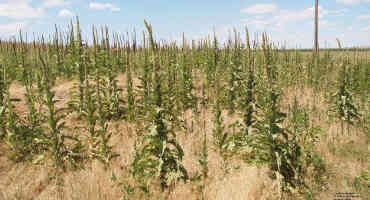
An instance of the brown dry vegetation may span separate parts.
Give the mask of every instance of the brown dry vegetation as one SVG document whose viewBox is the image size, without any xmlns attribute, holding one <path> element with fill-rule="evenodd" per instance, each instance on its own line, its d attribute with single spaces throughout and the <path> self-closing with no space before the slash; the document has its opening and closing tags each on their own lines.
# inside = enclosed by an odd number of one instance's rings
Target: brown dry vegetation
<svg viewBox="0 0 370 200">
<path fill-rule="evenodd" d="M 120 157 L 114 160 L 110 169 L 106 170 L 100 163 L 94 162 L 86 170 L 75 172 L 69 172 L 64 175 L 65 181 L 62 194 L 64 199 L 118 199 L 120 192 L 117 188 L 113 187 L 113 183 L 109 180 L 113 171 L 118 176 L 122 176 L 126 173 L 128 173 L 127 169 L 131 163 L 135 138 L 135 128 L 129 123 L 120 121 L 109 126 L 114 130 L 115 134 L 111 141 L 115 148 L 115 152 L 119 153 Z M 205 193 L 208 199 L 246 199 L 263 199 L 274 196 L 271 193 L 276 185 L 271 182 L 265 174 L 265 170 L 235 162 L 241 168 L 230 174 L 225 174 L 220 165 L 221 161 L 216 152 L 212 151 L 212 147 L 209 148 L 209 166 L 210 174 L 214 174 L 207 181 L 207 185 Z M 2 178 L 0 184 L 0 199 L 56 199 L 60 198 L 57 193 L 56 186 L 48 181 L 48 172 L 53 169 L 47 165 L 39 166 L 35 166 L 29 163 L 15 164 L 8 160 L 6 156 L 6 150 L 3 145 L 0 150 L 5 153 L 1 157 L 2 161 L 0 165 Z M 202 124 L 204 120 L 207 127 L 195 126 L 193 131 L 188 133 L 178 135 L 179 141 L 185 152 L 184 164 L 190 174 L 194 173 L 199 170 L 197 152 L 198 154 L 201 148 L 202 132 L 206 131 L 208 142 L 211 143 L 212 117 L 212 113 L 208 110 L 204 110 L 199 118 Z M 198 194 L 192 190 L 197 190 L 194 186 L 181 184 L 172 194 L 172 199 L 196 199 Z M 54 89 L 57 99 L 68 99 L 69 92 L 74 82 L 60 82 Z M 11 86 L 10 92 L 14 98 L 24 99 L 24 89 L 16 83 Z M 16 104 L 16 109 L 17 113 L 21 114 L 27 111 L 23 101 Z M 82 122 L 75 119 L 66 119 L 68 127 L 80 126 Z M 195 120 L 191 113 L 185 115 L 190 127 L 190 123 Z M 118 79 L 121 87 L 124 86 L 124 76 L 119 76 Z M 232 121 L 231 118 L 225 121 Z M 60 107 L 66 106 L 61 104 Z"/>
<path fill-rule="evenodd" d="M 25 200 L 40 199 L 120 199 L 120 191 L 111 180 L 112 171 L 119 177 L 124 177 L 131 163 L 135 138 L 135 128 L 129 123 L 122 121 L 112 123 L 110 127 L 114 132 L 114 136 L 111 141 L 115 152 L 119 153 L 120 157 L 114 159 L 110 168 L 106 170 L 100 163 L 94 161 L 85 170 L 68 172 L 64 174 L 64 183 L 62 192 L 58 191 L 54 183 L 49 180 L 48 173 L 53 169 L 47 165 L 36 166 L 30 163 L 14 163 L 6 158 L 6 148 L 4 144 L 0 144 L 0 200 L 20 199 Z M 302 104 L 307 105 L 311 108 L 314 104 L 317 110 L 313 114 L 313 121 L 322 127 L 325 134 L 321 135 L 318 149 L 328 166 L 328 170 L 324 177 L 326 184 L 319 196 L 320 199 L 333 199 L 333 195 L 337 192 L 354 192 L 352 183 L 354 178 L 360 175 L 362 171 L 369 170 L 370 148 L 368 138 L 358 129 L 353 130 L 356 134 L 341 136 L 340 131 L 340 125 L 335 123 L 329 124 L 326 112 L 328 107 L 323 96 L 316 94 L 309 88 L 303 89 L 286 89 L 282 102 L 283 107 L 291 103 L 296 95 Z M 230 173 L 226 174 L 222 168 L 220 158 L 213 148 L 209 145 L 209 173 L 213 175 L 206 180 L 204 195 L 207 199 L 223 200 L 266 199 L 273 199 L 278 195 L 277 182 L 270 179 L 267 175 L 267 169 L 250 166 L 235 159 L 230 165 L 234 167 Z M 198 154 L 201 150 L 202 133 L 206 132 L 208 144 L 211 144 L 212 130 L 212 114 L 210 110 L 201 110 L 198 123 L 192 113 L 184 114 L 190 128 L 192 121 L 196 124 L 191 132 L 178 134 L 178 139 L 185 152 L 184 165 L 191 175 L 200 170 L 197 162 Z M 170 199 L 197 199 L 199 195 L 195 185 L 180 183 L 171 195 Z M 59 106 L 63 107 L 75 81 L 58 81 L 57 86 L 53 89 L 56 93 L 56 98 L 62 100 Z M 10 89 L 11 94 L 18 98 L 24 99 L 24 88 L 15 82 Z M 22 101 L 16 104 L 16 112 L 21 115 L 26 111 L 26 107 Z M 68 127 L 80 126 L 82 122 L 75 119 L 66 119 Z M 118 76 L 120 88 L 125 86 L 125 76 Z M 225 114 L 225 123 L 231 123 L 234 119 Z M 160 198 L 153 196 L 149 199 L 155 199 Z M 205 123 L 206 127 L 199 125 Z M 364 200 L 369 198 L 362 196 Z"/>
</svg>

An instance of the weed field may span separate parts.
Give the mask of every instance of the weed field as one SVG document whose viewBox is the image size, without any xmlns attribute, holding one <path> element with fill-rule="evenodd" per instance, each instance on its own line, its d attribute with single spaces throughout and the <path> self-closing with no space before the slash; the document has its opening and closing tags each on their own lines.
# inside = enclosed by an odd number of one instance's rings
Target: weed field
<svg viewBox="0 0 370 200">
<path fill-rule="evenodd" d="M 83 36 L 77 18 L 65 31 L 56 27 L 54 34 L 30 37 L 21 32 L 14 38 L 0 41 L 0 200 L 69 199 L 83 200 L 104 199 L 110 200 L 163 199 L 235 200 L 256 199 L 333 199 L 341 193 L 350 193 L 358 199 L 370 199 L 370 51 L 363 49 L 342 49 L 338 39 L 338 50 L 321 50 L 319 54 L 309 51 L 286 49 L 273 43 L 265 32 L 252 41 L 247 29 L 242 36 L 236 29 L 230 39 L 221 43 L 215 34 L 201 40 L 187 40 L 184 34 L 181 42 L 156 40 L 152 27 L 148 22 L 144 21 L 146 28 L 141 34 L 134 33 L 120 34 L 110 32 L 107 27 L 93 27 L 92 36 Z"/>
</svg>

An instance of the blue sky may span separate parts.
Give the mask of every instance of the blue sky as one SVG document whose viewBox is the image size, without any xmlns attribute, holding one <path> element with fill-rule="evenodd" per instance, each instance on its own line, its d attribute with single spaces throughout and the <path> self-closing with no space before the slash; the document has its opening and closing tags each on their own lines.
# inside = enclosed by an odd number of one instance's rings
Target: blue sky
<svg viewBox="0 0 370 200">
<path fill-rule="evenodd" d="M 284 43 L 290 47 L 301 47 L 308 48 L 312 46 L 313 36 L 313 0 L 230 0 L 226 1 L 222 0 L 154 0 L 54 0 L 0 0 L 0 37 L 8 37 L 16 34 L 19 29 L 29 33 L 49 33 L 53 31 L 55 23 L 66 29 L 67 25 L 73 16 L 79 15 L 84 34 L 89 34 L 92 25 L 108 25 L 113 32 L 131 32 L 134 28 L 138 33 L 144 29 L 143 20 L 147 19 L 153 26 L 157 39 L 178 39 L 183 31 L 188 39 L 196 39 L 210 35 L 214 30 L 221 40 L 225 40 L 234 27 L 244 35 L 244 27 L 247 25 L 252 35 L 266 31 L 274 41 Z M 370 0 L 320 0 L 320 47 L 335 47 L 335 41 L 338 37 L 345 46 L 370 46 Z"/>
</svg>

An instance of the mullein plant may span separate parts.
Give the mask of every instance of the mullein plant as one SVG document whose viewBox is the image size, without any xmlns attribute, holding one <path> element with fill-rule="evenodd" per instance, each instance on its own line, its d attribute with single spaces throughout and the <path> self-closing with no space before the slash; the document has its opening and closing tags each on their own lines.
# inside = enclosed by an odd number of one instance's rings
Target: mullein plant
<svg viewBox="0 0 370 200">
<path fill-rule="evenodd" d="M 289 151 L 289 143 L 288 139 L 289 137 L 286 126 L 284 127 L 283 123 L 286 118 L 286 114 L 281 112 L 279 109 L 278 99 L 280 94 L 276 85 L 276 72 L 275 66 L 272 65 L 271 52 L 271 47 L 268 41 L 266 34 L 262 34 L 262 49 L 265 61 L 264 60 L 268 84 L 269 87 L 267 89 L 268 95 L 262 97 L 262 106 L 263 118 L 258 121 L 256 125 L 257 131 L 248 137 L 248 143 L 247 143 L 251 150 L 248 154 L 247 161 L 258 164 L 267 164 L 273 173 L 273 178 L 278 179 L 279 185 L 279 197 L 283 197 L 280 192 L 287 188 L 286 185 L 290 180 L 291 173 L 293 170 L 290 166 L 290 153 L 294 153 Z"/>
<path fill-rule="evenodd" d="M 19 65 L 19 55 L 17 46 L 17 42 L 15 38 L 11 42 L 10 50 L 7 56 L 8 57 L 3 59 L 7 61 L 7 66 L 11 66 L 12 67 L 7 67 L 8 70 L 7 73 L 8 78 L 12 80 L 16 79 L 18 74 L 17 71 L 19 71 L 18 67 Z"/>
<path fill-rule="evenodd" d="M 76 19 L 77 22 L 76 27 L 76 37 L 75 35 L 73 27 L 74 27 L 72 22 L 71 21 L 70 40 L 70 45 L 69 49 L 70 53 L 70 60 L 71 64 L 70 68 L 73 70 L 77 69 L 79 79 L 79 83 L 73 87 L 78 88 L 78 92 L 74 90 L 71 94 L 72 98 L 71 99 L 68 103 L 69 106 L 72 111 L 76 111 L 77 113 L 81 113 L 84 108 L 82 107 L 85 105 L 84 100 L 85 96 L 84 92 L 85 86 L 85 82 L 86 74 L 84 70 L 87 69 L 83 66 L 87 63 L 85 61 L 86 57 L 86 53 L 85 51 L 81 33 L 79 21 L 78 16 Z"/>
<path fill-rule="evenodd" d="M 176 89 L 178 88 L 178 73 L 180 65 L 179 65 L 177 57 L 175 53 L 173 52 L 169 52 L 170 55 L 168 57 L 168 63 L 165 64 L 169 67 L 167 67 L 167 72 L 166 76 L 167 78 L 166 83 L 167 81 L 167 88 L 166 86 L 167 91 L 166 100 L 165 98 L 166 103 L 166 107 L 169 111 L 175 115 L 180 115 L 182 109 L 180 109 L 181 107 L 180 98 L 177 98 L 181 96 L 182 95 L 179 95 L 180 91 L 185 91 L 183 90 Z"/>
<path fill-rule="evenodd" d="M 23 35 L 22 32 L 19 32 L 19 37 L 20 59 L 18 66 L 22 69 L 22 79 L 21 79 L 24 85 L 24 81 L 27 79 L 28 73 L 28 68 L 29 68 L 27 64 L 26 63 L 27 49 L 25 45 L 25 43 L 23 39 Z"/>
<path fill-rule="evenodd" d="M 78 54 L 76 46 L 76 41 L 75 37 L 74 26 L 72 22 L 71 22 L 69 26 L 69 29 L 66 35 L 63 48 L 64 49 L 63 54 L 64 59 L 63 60 L 63 73 L 67 78 L 71 78 L 76 74 L 75 65 L 77 61 L 77 54 Z"/>
<path fill-rule="evenodd" d="M 9 91 L 9 87 L 11 83 L 11 82 L 8 78 L 7 70 L 5 66 L 5 65 L 0 64 L 0 103 L 1 101 L 0 112 L 0 139 L 5 139 L 3 138 L 7 135 L 8 129 L 8 123 L 12 123 L 10 116 L 11 116 L 11 112 L 13 112 L 14 105 L 12 103 L 13 100 L 11 99 Z"/>
<path fill-rule="evenodd" d="M 138 113 L 140 116 L 144 116 L 147 114 L 143 108 L 149 103 L 150 99 L 149 94 L 150 96 L 150 91 L 152 87 L 152 74 L 153 70 L 152 61 L 151 62 L 152 57 L 149 56 L 149 48 L 145 48 L 143 53 L 143 66 L 138 78 L 140 80 L 140 84 L 138 86 L 137 94 L 139 98 L 138 97 L 137 107 Z M 144 41 L 146 41 L 145 37 L 144 36 Z M 153 49 L 156 47 L 150 47 Z"/>
<path fill-rule="evenodd" d="M 100 90 L 96 90 L 94 87 L 99 88 L 89 82 L 89 78 L 87 76 L 86 81 L 86 86 L 85 91 L 86 93 L 85 104 L 83 111 L 82 109 L 80 114 L 81 118 L 87 122 L 87 127 L 84 128 L 86 128 L 89 135 L 88 136 L 88 146 L 89 156 L 91 159 L 95 159 L 99 155 L 97 150 L 96 152 L 95 150 L 99 144 L 97 131 L 96 128 L 97 123 L 98 119 L 96 112 L 97 112 L 99 104 L 99 98 L 98 91 Z M 97 80 L 97 85 L 99 85 L 99 74 L 98 72 L 96 76 Z"/>
<path fill-rule="evenodd" d="M 8 79 L 8 75 L 5 67 L 0 66 L 1 67 L 0 84 L 1 95 L 0 118 L 0 138 L 3 138 L 9 148 L 8 157 L 16 162 L 28 160 L 29 161 L 33 159 L 35 155 L 40 153 L 44 150 L 39 144 L 38 139 L 42 138 L 40 126 L 34 127 L 31 121 L 31 124 L 26 120 L 22 119 L 14 110 L 15 107 L 12 102 L 20 101 L 20 99 L 10 98 L 9 87 L 12 82 Z"/>
<path fill-rule="evenodd" d="M 350 125 L 354 125 L 355 121 L 360 119 L 360 114 L 353 98 L 353 95 L 349 88 L 350 83 L 349 82 L 349 74 L 346 67 L 346 64 L 342 64 L 339 77 L 338 80 L 338 86 L 337 91 L 333 94 L 332 95 L 332 105 L 329 110 L 330 114 L 335 116 L 340 120 L 341 124 L 341 132 L 343 136 L 344 134 L 344 123 L 348 124 L 347 125 L 347 134 L 349 134 Z"/>
<path fill-rule="evenodd" d="M 10 102 L 17 101 L 16 99 L 7 99 L 6 106 L 3 106 L 0 111 L 2 116 L 7 118 L 7 122 L 4 124 L 5 136 L 4 140 L 9 148 L 8 157 L 12 160 L 17 162 L 22 161 L 28 160 L 32 160 L 32 157 L 36 151 L 35 140 L 37 135 L 32 135 L 36 133 L 31 130 L 20 116 L 16 114 L 14 110 L 14 105 Z"/>
<path fill-rule="evenodd" d="M 112 119 L 117 120 L 121 118 L 125 112 L 125 108 L 123 107 L 124 101 L 122 94 L 122 89 L 117 86 L 118 82 L 116 72 L 114 71 L 112 63 L 109 61 L 110 53 L 110 49 L 108 29 L 102 29 L 102 34 L 105 33 L 105 35 L 102 40 L 102 44 L 98 51 L 96 55 L 97 56 L 96 60 L 95 67 L 99 76 L 99 85 L 98 83 L 99 90 L 99 94 L 100 102 L 99 102 L 102 106 L 103 111 L 105 112 L 108 119 Z"/>
<path fill-rule="evenodd" d="M 108 125 L 110 114 L 106 109 L 104 102 L 104 97 L 105 87 L 101 85 L 105 80 L 102 73 L 103 69 L 101 67 L 101 57 L 105 55 L 98 53 L 99 49 L 97 44 L 96 35 L 95 29 L 93 29 L 94 35 L 94 61 L 89 69 L 88 63 L 84 65 L 85 69 L 84 70 L 85 74 L 84 83 L 85 87 L 84 88 L 85 93 L 84 102 L 85 104 L 83 108 L 80 113 L 80 117 L 84 120 L 87 121 L 87 125 L 86 129 L 88 133 L 88 152 L 89 158 L 98 160 L 103 163 L 105 167 L 109 166 L 111 159 L 117 156 L 119 156 L 113 152 L 113 147 L 109 145 L 110 139 L 112 135 L 108 130 Z M 89 74 L 93 75 L 95 76 L 90 76 Z"/>
<path fill-rule="evenodd" d="M 243 120 L 235 122 L 233 125 L 238 127 L 240 131 L 236 134 L 235 139 L 235 143 L 237 147 L 241 150 L 247 145 L 248 140 L 248 136 L 253 135 L 256 131 L 257 124 L 261 118 L 262 110 L 257 100 L 257 96 L 260 92 L 258 86 L 258 80 L 255 74 L 255 56 L 253 52 L 256 50 L 256 43 L 254 43 L 252 48 L 249 36 L 248 29 L 246 29 L 246 50 L 245 52 L 247 56 L 246 67 L 248 72 L 246 77 L 246 81 L 244 81 L 242 86 L 242 91 L 238 100 L 239 106 L 238 106 Z"/>
<path fill-rule="evenodd" d="M 269 95 L 261 95 L 257 98 L 261 103 L 261 115 L 255 123 L 255 129 L 248 134 L 247 145 L 250 149 L 245 158 L 248 162 L 258 164 L 267 164 L 272 173 L 271 177 L 278 180 L 279 186 L 279 197 L 281 198 L 287 195 L 296 194 L 300 192 L 310 192 L 310 189 L 306 183 L 303 176 L 307 174 L 307 170 L 310 166 L 314 166 L 315 176 L 320 175 L 322 167 L 321 162 L 316 162 L 321 159 L 314 151 L 314 146 L 318 141 L 319 128 L 310 125 L 308 116 L 306 111 L 299 108 L 296 99 L 290 112 L 291 114 L 291 127 L 284 122 L 289 116 L 285 113 L 281 113 L 278 102 L 281 92 L 277 85 L 276 66 L 274 66 L 269 57 L 270 55 L 271 47 L 268 43 L 267 37 L 263 33 L 262 48 L 265 60 L 265 67 L 267 76 L 268 86 L 267 91 Z"/>
<path fill-rule="evenodd" d="M 35 155 L 40 155 L 48 148 L 45 142 L 45 134 L 44 136 L 42 125 L 45 121 L 45 115 L 41 111 L 42 103 L 40 104 L 42 100 L 42 95 L 43 89 L 36 90 L 33 85 L 34 80 L 30 66 L 24 62 L 26 58 L 22 57 L 22 82 L 25 88 L 26 92 L 24 95 L 28 111 L 25 116 L 23 120 L 22 119 L 25 133 L 20 137 L 14 138 L 13 142 L 17 142 L 23 146 L 23 153 L 28 154 L 30 159 Z M 25 48 L 23 42 L 21 42 L 23 48 Z M 39 104 L 39 109 L 37 109 L 37 104 Z M 21 41 L 23 41 L 20 34 Z M 19 117 L 18 120 L 22 120 Z"/>
<path fill-rule="evenodd" d="M 326 166 L 318 152 L 316 151 L 315 147 L 319 140 L 320 134 L 322 131 L 320 127 L 312 124 L 308 112 L 308 108 L 299 105 L 297 98 L 295 97 L 293 105 L 289 106 L 289 136 L 287 145 L 288 149 L 289 161 L 288 163 L 291 171 L 291 177 L 283 177 L 288 180 L 289 180 L 287 185 L 290 190 L 289 192 L 303 192 L 312 195 L 312 188 L 316 186 L 323 189 L 322 176 L 326 170 Z M 313 179 L 312 183 L 317 185 L 309 185 L 306 177 L 310 177 L 308 179 Z"/>
<path fill-rule="evenodd" d="M 161 86 L 161 79 L 163 81 L 157 59 L 157 49 L 152 34 L 152 27 L 145 21 L 146 27 L 149 33 L 151 50 L 150 51 L 153 57 L 152 62 L 154 69 L 154 84 L 153 89 L 150 95 L 151 103 L 146 108 L 149 113 L 148 119 L 145 121 L 149 122 L 146 129 L 150 133 L 142 135 L 135 147 L 136 151 L 132 165 L 132 173 L 134 177 L 146 191 L 149 191 L 150 184 L 154 179 L 159 181 L 162 191 L 167 190 L 169 195 L 178 180 L 182 179 L 185 181 L 189 178 L 186 170 L 182 164 L 182 159 L 184 155 L 183 149 L 178 143 L 176 139 L 176 133 L 172 130 L 171 123 L 166 118 L 170 115 L 163 104 L 163 90 Z"/>
<path fill-rule="evenodd" d="M 118 120 L 122 118 L 126 112 L 126 108 L 124 107 L 125 101 L 122 94 L 122 89 L 118 87 L 117 82 L 118 84 L 118 80 L 115 79 L 116 75 L 112 75 L 107 78 L 102 80 L 100 86 L 101 87 L 102 87 L 100 95 L 102 95 L 101 100 L 103 102 L 101 102 L 104 106 L 104 110 L 107 114 L 107 118 L 109 119 Z"/>
<path fill-rule="evenodd" d="M 176 112 L 183 114 L 182 120 L 184 120 L 187 129 L 187 119 L 184 115 L 186 111 L 192 109 L 193 113 L 197 113 L 197 101 L 196 97 L 193 93 L 194 89 L 193 79 L 193 68 L 187 55 L 189 50 L 184 35 L 183 36 L 183 46 L 182 50 L 180 54 L 182 56 L 178 60 L 176 67 L 179 67 L 180 73 L 178 77 L 178 85 L 173 85 L 170 87 L 175 95 L 175 102 L 179 105 L 171 105 L 174 107 L 176 106 Z M 190 127 L 189 131 L 192 132 L 192 127 Z M 175 111 L 171 107 L 170 110 Z M 172 69 L 175 70 L 177 69 Z"/>
<path fill-rule="evenodd" d="M 196 97 L 192 94 L 194 87 L 193 83 L 192 70 L 191 65 L 188 64 L 188 59 L 186 54 L 187 49 L 185 45 L 183 54 L 182 52 L 182 57 L 180 67 L 180 74 L 181 72 L 180 79 L 181 80 L 180 87 L 179 97 L 183 108 L 181 109 L 183 113 L 184 112 L 190 108 L 196 108 Z"/>
<path fill-rule="evenodd" d="M 112 117 L 120 117 L 122 108 L 120 107 L 120 103 L 123 101 L 119 95 L 120 95 L 119 91 L 118 91 L 115 78 L 108 78 L 108 81 L 102 77 L 100 65 L 95 66 L 96 74 L 96 78 L 95 95 L 91 90 L 91 95 L 87 95 L 92 97 L 89 101 L 91 105 L 92 115 L 91 117 L 97 120 L 93 125 L 97 122 L 98 128 L 92 136 L 93 141 L 93 148 L 91 150 L 95 158 L 102 162 L 107 167 L 112 159 L 120 155 L 113 151 L 113 147 L 109 144 L 111 137 L 113 133 L 108 131 L 108 123 Z M 97 104 L 94 105 L 95 99 Z M 89 83 L 87 80 L 87 86 Z M 114 106 L 118 106 L 118 109 Z"/>
<path fill-rule="evenodd" d="M 230 60 L 228 64 L 230 67 L 228 67 L 228 84 L 227 101 L 227 105 L 229 112 L 229 114 L 233 114 L 235 111 L 236 107 L 235 102 L 241 95 L 242 82 L 244 77 L 244 72 L 242 67 L 241 58 L 241 54 L 240 39 L 235 29 L 234 31 L 235 35 L 234 38 L 234 42 L 233 44 L 229 44 L 229 46 L 232 46 L 231 55 L 231 56 Z"/>
<path fill-rule="evenodd" d="M 204 182 L 204 187 L 206 186 L 205 182 L 208 177 L 209 173 L 208 160 L 208 153 L 207 136 L 205 132 L 203 135 L 202 150 L 200 155 L 200 159 L 198 161 L 202 168 L 202 175 Z"/>
<path fill-rule="evenodd" d="M 66 127 L 64 119 L 66 118 L 65 112 L 68 108 L 57 108 L 55 104 L 59 101 L 55 99 L 55 92 L 52 91 L 52 87 L 50 78 L 51 76 L 49 67 L 44 60 L 40 54 L 38 55 L 42 65 L 40 70 L 42 74 L 43 78 L 44 92 L 45 92 L 42 104 L 45 106 L 48 113 L 46 115 L 47 121 L 47 125 L 45 128 L 46 142 L 49 148 L 48 149 L 50 152 L 50 157 L 53 162 L 53 166 L 58 174 L 61 170 L 65 171 L 69 167 L 76 168 L 80 167 L 81 162 L 84 158 L 84 148 L 80 141 L 77 137 L 70 135 L 65 134 Z M 67 145 L 66 139 L 72 141 L 72 145 Z"/>
<path fill-rule="evenodd" d="M 351 75 L 348 71 L 347 67 L 348 61 L 342 63 L 338 79 L 338 87 L 336 91 L 332 96 L 332 105 L 329 110 L 329 114 L 333 115 L 340 120 L 341 124 L 341 132 L 344 136 L 344 123 L 348 124 L 347 125 L 347 133 L 349 136 L 350 125 L 354 125 L 355 121 L 360 119 L 360 114 L 353 98 L 352 90 L 351 92 L 350 87 L 351 87 L 350 76 Z M 338 45 L 341 50 L 341 43 L 337 38 Z"/>
<path fill-rule="evenodd" d="M 132 77 L 131 66 L 127 66 L 126 69 L 126 85 L 127 95 L 126 93 L 127 111 L 128 119 L 131 121 L 135 120 L 135 112 L 136 114 L 135 105 L 135 95 L 134 90 Z"/>
<path fill-rule="evenodd" d="M 94 86 L 90 85 L 89 81 L 87 78 L 86 87 L 86 109 L 83 116 L 88 122 L 89 142 L 89 154 L 92 159 L 96 159 L 103 163 L 105 167 L 109 166 L 111 160 L 119 155 L 113 152 L 113 147 L 109 144 L 112 133 L 108 129 L 108 113 L 104 110 L 103 106 L 104 106 L 101 102 L 99 84 Z"/>
<path fill-rule="evenodd" d="M 246 38 L 247 44 L 246 52 L 248 60 L 248 64 L 247 62 L 248 68 L 248 78 L 245 87 L 246 89 L 244 95 L 245 93 L 245 99 L 242 101 L 245 101 L 245 106 L 246 111 L 244 115 L 244 123 L 246 127 L 253 127 L 253 126 L 257 120 L 255 116 L 256 111 L 259 106 L 256 101 L 256 88 L 255 67 L 255 59 L 252 51 L 256 50 L 256 46 L 255 42 L 252 50 L 248 29 L 246 29 Z M 251 132 L 251 129 L 246 132 Z"/>
<path fill-rule="evenodd" d="M 204 65 L 206 77 L 207 82 L 207 89 L 213 86 L 215 81 L 215 73 L 216 69 L 219 64 L 220 60 L 220 54 L 219 43 L 216 36 L 216 34 L 214 31 L 213 39 L 213 43 L 214 44 L 210 45 L 211 42 L 208 40 L 206 43 L 207 47 L 206 48 L 207 51 L 204 53 L 207 53 L 206 58 L 205 67 Z"/>
<path fill-rule="evenodd" d="M 113 34 L 113 39 L 114 43 L 113 47 L 114 47 L 113 51 L 113 55 L 112 55 L 114 60 L 113 61 L 113 65 L 115 69 L 119 70 L 124 73 L 126 69 L 127 68 L 121 67 L 123 66 L 123 62 L 122 55 L 123 48 L 121 47 L 122 43 L 119 38 L 119 35 L 117 34 Z"/>
<path fill-rule="evenodd" d="M 58 74 L 63 75 L 65 71 L 64 69 L 63 62 L 63 54 L 62 56 L 63 50 L 63 42 L 61 41 L 63 38 L 61 36 L 58 28 L 56 24 L 55 27 L 54 41 L 55 51 L 54 56 L 56 60 L 55 64 Z"/>
<path fill-rule="evenodd" d="M 46 147 L 46 150 L 32 162 L 36 164 L 45 162 L 49 159 L 52 163 L 53 171 L 49 175 L 50 177 L 48 181 L 54 180 L 57 187 L 57 196 L 62 195 L 62 188 L 64 180 L 62 176 L 62 173 L 67 171 L 67 169 L 77 169 L 83 167 L 84 153 L 84 147 L 77 137 L 72 136 L 65 133 L 66 128 L 65 123 L 66 113 L 67 108 L 57 108 L 55 104 L 59 101 L 55 99 L 55 92 L 52 91 L 55 81 L 50 67 L 46 59 L 41 54 L 38 48 L 38 56 L 41 64 L 39 72 L 40 72 L 38 88 L 43 92 L 39 104 L 40 110 L 45 110 L 44 116 L 46 124 L 43 124 L 41 135 L 43 136 L 34 137 L 38 140 L 38 144 Z M 44 46 L 44 41 L 41 42 Z"/>
<path fill-rule="evenodd" d="M 216 150 L 220 156 L 222 160 L 221 164 L 222 168 L 225 170 L 225 174 L 229 172 L 228 160 L 232 158 L 232 156 L 236 154 L 236 151 L 233 134 L 229 132 L 226 129 L 222 115 L 222 112 L 221 103 L 219 99 L 221 97 L 216 97 L 217 99 L 215 103 L 213 113 L 214 111 L 214 117 L 213 121 L 214 125 L 213 134 L 213 143 Z"/>
<path fill-rule="evenodd" d="M 201 152 L 197 154 L 198 158 L 198 162 L 201 168 L 201 172 L 199 174 L 198 170 L 194 176 L 190 178 L 190 181 L 195 184 L 197 192 L 199 193 L 199 197 L 198 199 L 202 200 L 206 199 L 205 194 L 206 187 L 208 182 L 209 174 L 209 165 L 207 137 L 206 132 L 204 132 L 203 137 Z"/>
<path fill-rule="evenodd" d="M 368 100 L 367 104 L 367 108 L 364 108 L 366 112 L 365 113 L 362 120 L 362 127 L 366 136 L 367 136 L 367 144 L 369 144 L 370 142 L 370 100 Z"/>
<path fill-rule="evenodd" d="M 6 92 L 8 89 L 7 90 L 6 76 L 6 72 L 5 68 L 1 63 L 0 65 L 0 104 L 1 102 L 0 111 L 0 139 L 1 139 L 5 136 L 6 130 L 6 108 L 7 110 L 6 103 Z"/>
<path fill-rule="evenodd" d="M 209 98 L 207 95 L 206 86 L 207 88 L 206 84 L 207 85 L 206 81 L 202 81 L 201 89 L 201 93 L 200 104 L 203 109 L 204 109 L 208 106 Z"/>
<path fill-rule="evenodd" d="M 98 138 L 97 143 L 95 143 L 95 148 L 92 152 L 94 153 L 96 159 L 97 159 L 103 163 L 106 167 L 109 166 L 112 159 L 117 157 L 120 155 L 113 151 L 113 146 L 108 143 L 110 143 L 113 132 L 110 132 L 108 128 L 109 126 L 108 122 L 109 122 L 105 112 L 99 106 L 98 113 L 98 123 L 100 128 L 96 131 Z"/>
</svg>

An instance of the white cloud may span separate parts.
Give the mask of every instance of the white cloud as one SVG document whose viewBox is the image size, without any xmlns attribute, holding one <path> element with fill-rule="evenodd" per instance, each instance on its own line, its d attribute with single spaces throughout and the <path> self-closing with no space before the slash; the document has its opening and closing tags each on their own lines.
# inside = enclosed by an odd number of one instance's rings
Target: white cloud
<svg viewBox="0 0 370 200">
<path fill-rule="evenodd" d="M 347 12 L 350 10 L 345 8 L 343 9 L 335 10 L 331 10 L 327 11 L 330 13 L 327 13 L 331 16 L 342 16 Z"/>
<path fill-rule="evenodd" d="M 58 16 L 61 17 L 73 17 L 75 14 L 69 10 L 67 9 L 63 9 L 59 11 Z"/>
<path fill-rule="evenodd" d="M 253 14 L 259 14 L 272 13 L 277 11 L 278 10 L 278 6 L 276 4 L 270 3 L 272 4 L 255 4 L 247 8 L 245 8 L 241 10 L 242 13 Z"/>
<path fill-rule="evenodd" d="M 259 30 L 263 29 L 267 26 L 273 23 L 273 21 L 272 20 L 262 19 L 252 18 L 248 18 L 246 19 L 242 19 L 242 22 L 246 23 L 248 26 L 253 25 L 251 26 L 255 26 L 255 28 Z"/>
<path fill-rule="evenodd" d="M 256 26 L 257 29 L 263 29 L 267 26 L 273 26 L 280 27 L 285 26 L 285 25 L 290 23 L 297 22 L 312 21 L 314 17 L 314 11 L 313 6 L 312 8 L 308 8 L 299 10 L 286 10 L 277 8 L 275 12 L 270 16 L 265 15 L 261 14 L 256 14 L 255 16 L 243 19 L 241 20 L 244 22 L 248 24 L 248 25 L 252 25 Z M 319 18 L 322 18 L 335 11 L 331 11 L 323 8 L 324 7 L 319 7 Z M 322 24 L 328 24 L 328 21 L 323 21 Z"/>
<path fill-rule="evenodd" d="M 44 12 L 43 8 L 35 8 L 30 5 L 31 0 L 10 0 L 5 3 L 0 3 L 0 17 L 7 17 L 15 19 L 35 18 L 40 17 L 44 14 Z"/>
<path fill-rule="evenodd" d="M 49 8 L 52 7 L 57 7 L 70 5 L 70 2 L 66 2 L 65 0 L 44 0 L 43 7 Z"/>
<path fill-rule="evenodd" d="M 364 3 L 369 3 L 370 1 L 370 0 L 336 0 L 337 4 L 338 3 L 349 5 Z"/>
<path fill-rule="evenodd" d="M 370 15 L 361 15 L 356 18 L 359 20 L 369 20 L 370 19 Z"/>
<path fill-rule="evenodd" d="M 331 24 L 330 21 L 326 20 L 320 20 L 319 22 L 319 26 L 322 27 L 329 26 Z"/>
<path fill-rule="evenodd" d="M 370 32 L 370 26 L 369 26 L 362 28 L 362 31 L 365 32 Z"/>
<path fill-rule="evenodd" d="M 5 35 L 10 36 L 8 35 L 13 35 L 17 34 L 18 31 L 25 28 L 27 25 L 27 23 L 25 22 L 13 22 L 15 23 L 1 24 L 0 25 L 0 35 Z"/>
<path fill-rule="evenodd" d="M 353 31 L 354 29 L 352 25 L 351 25 L 347 27 L 348 32 L 349 31 Z"/>
<path fill-rule="evenodd" d="M 117 12 L 120 11 L 120 8 L 110 3 L 103 3 L 91 2 L 89 5 L 90 8 L 95 9 L 102 10 L 109 9 L 113 12 Z"/>
</svg>

